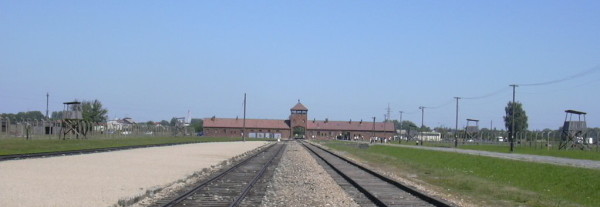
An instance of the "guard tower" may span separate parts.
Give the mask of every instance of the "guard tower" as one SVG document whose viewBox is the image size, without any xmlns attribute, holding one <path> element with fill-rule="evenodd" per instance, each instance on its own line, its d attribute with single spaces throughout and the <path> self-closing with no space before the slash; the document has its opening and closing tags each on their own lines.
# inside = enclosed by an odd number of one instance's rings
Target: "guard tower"
<svg viewBox="0 0 600 207">
<path fill-rule="evenodd" d="M 308 110 L 298 99 L 298 103 L 295 106 L 290 109 L 291 114 L 289 118 L 290 122 L 290 126 L 292 134 L 290 135 L 294 138 L 305 138 L 305 135 L 308 122 L 307 119 L 308 119 L 307 114 Z"/>
<path fill-rule="evenodd" d="M 584 139 L 587 132 L 586 117 L 586 112 L 577 111 L 573 110 L 566 110 L 566 115 L 565 120 L 562 131 L 561 137 L 561 141 L 558 149 L 567 149 L 578 148 L 584 151 L 588 147 Z M 573 120 L 573 115 L 577 116 L 577 120 Z M 581 120 L 583 115 L 583 121 Z"/>
<path fill-rule="evenodd" d="M 478 126 L 479 120 L 473 119 L 467 119 L 467 125 L 465 129 L 465 134 L 466 134 L 465 138 L 468 139 L 477 139 L 479 134 L 479 128 Z M 471 122 L 475 122 L 475 126 L 470 126 Z"/>
<path fill-rule="evenodd" d="M 64 107 L 62 117 L 62 126 L 61 130 L 62 140 L 66 139 L 67 134 L 74 134 L 78 140 L 81 135 L 83 139 L 86 138 L 87 130 L 84 124 L 82 113 L 82 107 L 81 102 L 74 101 L 72 102 L 64 102 Z"/>
<path fill-rule="evenodd" d="M 177 117 L 176 120 L 175 125 L 173 128 L 173 136 L 177 136 L 179 135 L 184 136 L 187 134 L 185 126 L 185 117 Z"/>
</svg>

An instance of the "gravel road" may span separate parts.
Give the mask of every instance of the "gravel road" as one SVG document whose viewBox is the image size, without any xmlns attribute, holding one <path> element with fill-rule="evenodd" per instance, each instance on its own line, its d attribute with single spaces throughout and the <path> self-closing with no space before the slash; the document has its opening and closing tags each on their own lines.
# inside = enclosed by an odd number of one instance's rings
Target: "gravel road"
<svg viewBox="0 0 600 207">
<path fill-rule="evenodd" d="M 600 169 L 600 161 L 574 159 L 545 156 L 534 155 L 520 154 L 503 153 L 472 150 L 449 148 L 432 147 L 416 146 L 407 145 L 389 144 L 374 144 L 377 145 L 382 145 L 400 147 L 412 148 L 430 150 L 450 152 L 460 153 L 492 157 L 506 159 L 534 162 L 553 164 L 560 165 L 576 167 L 594 169 Z"/>
<path fill-rule="evenodd" d="M 268 187 L 267 193 L 263 200 L 262 206 L 345 206 L 343 207 L 359 206 L 352 199 L 330 176 L 298 142 L 290 141 L 278 167 L 275 171 L 274 177 Z"/>
<path fill-rule="evenodd" d="M 59 206 L 63 207 L 74 206 L 114 206 L 121 200 L 139 196 L 157 188 L 168 187 L 179 180 L 187 178 L 197 172 L 215 165 L 266 144 L 266 142 L 225 142 L 221 143 L 207 143 L 147 148 L 69 156 L 6 161 L 0 162 L 0 206 Z"/>
</svg>

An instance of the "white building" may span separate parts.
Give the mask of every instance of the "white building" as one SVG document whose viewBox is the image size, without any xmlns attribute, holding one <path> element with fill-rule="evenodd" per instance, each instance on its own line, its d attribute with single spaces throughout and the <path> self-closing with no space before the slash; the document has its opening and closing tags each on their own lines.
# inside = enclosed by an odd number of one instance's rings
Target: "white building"
<svg viewBox="0 0 600 207">
<path fill-rule="evenodd" d="M 418 140 L 427 141 L 441 141 L 441 133 L 437 132 L 422 132 L 417 134 L 416 137 Z"/>
<path fill-rule="evenodd" d="M 131 118 L 127 117 L 122 119 L 111 120 L 107 122 L 107 130 L 112 131 L 116 131 L 129 130 L 136 122 Z"/>
</svg>

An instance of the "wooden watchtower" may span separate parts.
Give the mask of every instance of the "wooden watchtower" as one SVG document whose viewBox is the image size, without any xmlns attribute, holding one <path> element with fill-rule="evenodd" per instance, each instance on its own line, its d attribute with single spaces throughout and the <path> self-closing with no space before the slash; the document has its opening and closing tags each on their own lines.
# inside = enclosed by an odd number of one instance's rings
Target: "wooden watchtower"
<svg viewBox="0 0 600 207">
<path fill-rule="evenodd" d="M 186 136 L 187 132 L 185 125 L 185 117 L 178 117 L 173 119 L 175 119 L 175 125 L 173 128 L 173 136 L 178 136 L 180 133 L 182 136 Z"/>
<path fill-rule="evenodd" d="M 75 101 L 71 102 L 64 102 L 64 107 L 62 117 L 62 126 L 61 131 L 62 139 L 66 139 L 66 134 L 75 134 L 76 138 L 79 139 L 79 137 L 86 138 L 86 134 L 87 130 L 83 120 L 82 113 L 82 107 L 81 102 Z"/>
<path fill-rule="evenodd" d="M 466 136 L 464 137 L 467 139 L 476 139 L 478 138 L 479 130 L 479 125 L 478 127 L 479 120 L 473 119 L 467 119 L 467 125 L 465 129 Z M 475 122 L 475 126 L 471 126 L 470 124 L 471 122 Z"/>
<path fill-rule="evenodd" d="M 561 135 L 561 141 L 558 149 L 567 149 L 578 148 L 582 150 L 587 149 L 587 145 L 585 142 L 585 138 L 587 131 L 586 117 L 586 112 L 577 111 L 573 110 L 566 110 L 566 116 Z M 573 120 L 573 115 L 577 116 L 577 120 Z"/>
</svg>

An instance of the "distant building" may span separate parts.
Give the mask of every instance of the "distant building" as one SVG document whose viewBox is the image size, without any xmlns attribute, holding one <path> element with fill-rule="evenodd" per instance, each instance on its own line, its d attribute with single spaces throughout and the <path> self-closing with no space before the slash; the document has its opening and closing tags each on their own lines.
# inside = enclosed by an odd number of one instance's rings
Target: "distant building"
<svg viewBox="0 0 600 207">
<path fill-rule="evenodd" d="M 132 126 L 137 123 L 131 118 L 127 117 L 126 117 L 122 119 L 111 120 L 107 122 L 107 130 L 111 131 L 115 131 L 126 130 L 131 129 Z"/>
<path fill-rule="evenodd" d="M 416 134 L 416 139 L 424 141 L 441 141 L 441 133 L 437 132 L 421 132 Z"/>
<path fill-rule="evenodd" d="M 295 106 L 290 109 L 291 113 L 288 120 L 252 119 L 246 119 L 246 129 L 247 137 L 252 138 L 296 138 L 319 139 L 361 139 L 368 140 L 371 136 L 384 137 L 393 137 L 395 134 L 395 125 L 391 122 L 383 122 L 353 121 L 329 121 L 328 119 L 322 120 L 308 120 L 308 109 L 299 101 Z M 204 132 L 205 136 L 218 137 L 241 137 L 243 128 L 243 119 L 237 118 L 219 118 L 213 117 L 204 119 Z"/>
</svg>

